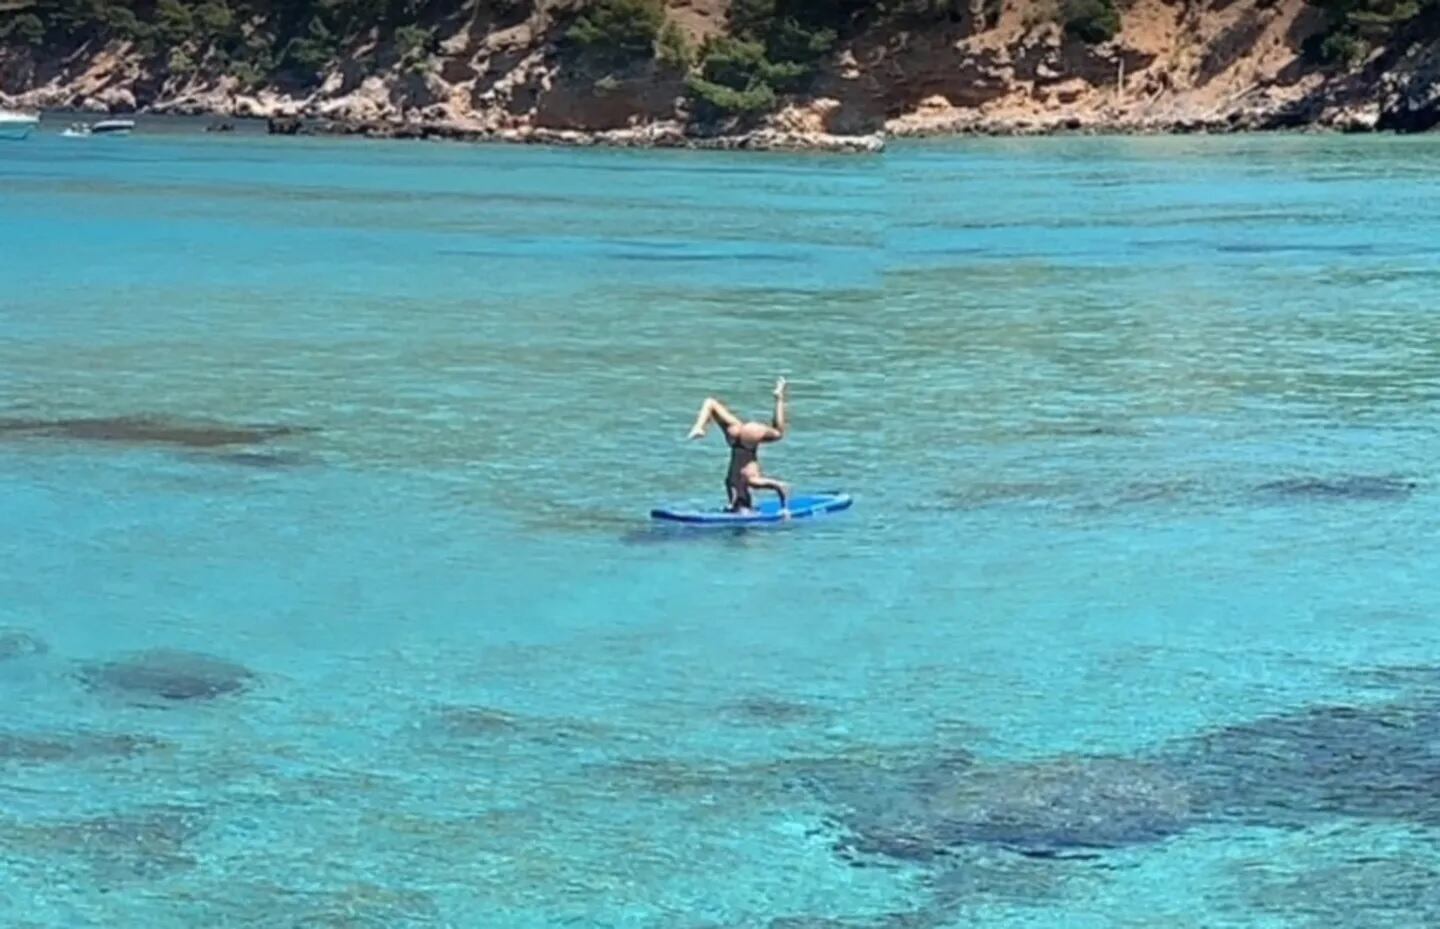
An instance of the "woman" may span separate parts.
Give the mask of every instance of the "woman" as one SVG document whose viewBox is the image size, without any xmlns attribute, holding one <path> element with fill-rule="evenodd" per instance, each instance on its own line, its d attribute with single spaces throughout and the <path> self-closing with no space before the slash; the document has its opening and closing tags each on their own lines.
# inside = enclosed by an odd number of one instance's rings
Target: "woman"
<svg viewBox="0 0 1440 929">
<path fill-rule="evenodd" d="M 758 449 L 761 444 L 779 441 L 786 433 L 785 409 L 787 385 L 783 377 L 778 379 L 774 391 L 775 404 L 772 423 L 746 422 L 712 396 L 705 400 L 689 435 L 690 439 L 703 438 L 711 421 L 721 426 L 731 449 L 730 461 L 726 481 L 728 511 L 736 513 L 751 513 L 754 507 L 751 491 L 758 488 L 772 490 L 778 494 L 782 512 L 788 511 L 789 486 L 783 482 L 762 475 L 758 459 Z"/>
</svg>

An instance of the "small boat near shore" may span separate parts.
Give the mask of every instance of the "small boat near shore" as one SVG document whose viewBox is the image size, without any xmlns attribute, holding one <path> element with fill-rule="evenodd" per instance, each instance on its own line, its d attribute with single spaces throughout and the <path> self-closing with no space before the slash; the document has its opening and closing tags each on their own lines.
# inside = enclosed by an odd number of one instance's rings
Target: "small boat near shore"
<svg viewBox="0 0 1440 929">
<path fill-rule="evenodd" d="M 0 139 L 21 140 L 27 138 L 38 126 L 40 122 L 40 116 L 0 108 Z"/>
<path fill-rule="evenodd" d="M 73 124 L 61 133 L 65 137 L 116 136 L 125 136 L 130 134 L 135 127 L 134 121 L 126 119 L 106 119 L 92 124 L 78 123 Z"/>
</svg>

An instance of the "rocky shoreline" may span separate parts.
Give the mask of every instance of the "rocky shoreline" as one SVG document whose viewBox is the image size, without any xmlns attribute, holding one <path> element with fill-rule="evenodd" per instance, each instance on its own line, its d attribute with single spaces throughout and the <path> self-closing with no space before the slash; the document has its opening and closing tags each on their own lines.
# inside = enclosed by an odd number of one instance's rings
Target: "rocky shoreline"
<svg viewBox="0 0 1440 929">
<path fill-rule="evenodd" d="M 548 145 L 574 147 L 649 148 L 737 151 L 810 152 L 845 154 L 877 154 L 884 151 L 886 143 L 883 134 L 851 135 L 790 132 L 772 129 L 723 134 L 697 134 L 680 123 L 658 123 L 627 129 L 592 131 L 527 126 L 497 129 L 444 121 L 422 122 L 359 121 L 294 117 L 270 117 L 266 128 L 271 135 L 305 135 L 358 136 L 375 139 L 404 139 Z"/>
<path fill-rule="evenodd" d="M 43 60 L 30 50 L 0 47 L 0 107 L 262 119 L 276 135 L 321 135 L 525 144 L 874 155 L 884 151 L 888 140 L 961 136 L 1221 134 L 1265 131 L 1420 132 L 1440 126 L 1440 46 L 1400 40 L 1343 69 L 1318 65 L 1303 50 L 1325 24 L 1313 6 L 1294 0 L 1239 0 L 1202 11 L 1172 0 L 1130 0 L 1120 34 L 1098 45 L 1077 40 L 1021 3 L 985 29 L 966 21 L 917 30 L 887 27 L 856 35 L 831 57 L 804 90 L 778 96 L 772 110 L 719 126 L 702 121 L 679 73 L 654 61 L 601 76 L 575 69 L 559 52 L 557 24 L 539 16 L 513 28 L 465 27 L 442 40 L 432 61 L 418 72 L 337 62 L 311 87 L 245 83 L 230 73 L 176 76 L 121 43 L 89 48 L 60 61 Z M 724 31 L 724 5 L 690 6 L 676 2 L 671 13 L 688 23 L 696 41 Z"/>
<path fill-rule="evenodd" d="M 1159 117 L 1120 113 L 1066 112 L 1017 116 L 964 112 L 918 119 L 913 115 L 888 121 L 883 129 L 872 133 L 843 135 L 823 132 L 762 128 L 744 132 L 701 134 L 679 122 L 654 123 L 632 128 L 596 131 L 524 126 L 499 130 L 446 121 L 416 122 L 373 121 L 295 117 L 270 117 L 266 129 L 276 135 L 356 136 L 375 139 L 406 139 L 592 147 L 870 154 L 882 154 L 891 140 L 990 137 L 1210 135 L 1282 132 L 1357 134 L 1387 132 L 1406 133 L 1428 131 L 1440 122 L 1440 107 L 1430 110 L 1365 103 L 1304 109 L 1288 104 L 1244 107 L 1220 113 L 1177 113 Z"/>
<path fill-rule="evenodd" d="M 269 135 L 348 137 L 390 140 L 410 140 L 584 147 L 874 155 L 882 154 L 890 141 L 974 137 L 1213 135 L 1253 132 L 1358 133 L 1426 131 L 1440 120 L 1440 109 L 1422 119 L 1420 128 L 1406 124 L 1407 112 L 1388 111 L 1376 104 L 1304 111 L 1290 105 L 1238 108 L 1225 113 L 1172 114 L 1161 117 L 1109 112 L 1062 112 L 1013 116 L 960 111 L 918 117 L 913 114 L 888 121 L 882 130 L 857 135 L 765 127 L 739 132 L 704 133 L 679 121 L 656 122 L 623 129 L 589 130 L 525 126 L 495 128 L 468 121 L 363 119 L 302 115 L 261 116 Z M 212 117 L 211 130 L 230 131 L 234 118 L 258 118 L 233 109 L 193 107 L 138 108 L 140 114 Z M 129 111 L 93 105 L 66 112 L 104 114 Z M 0 105 L 21 108 L 23 103 L 0 93 Z"/>
</svg>

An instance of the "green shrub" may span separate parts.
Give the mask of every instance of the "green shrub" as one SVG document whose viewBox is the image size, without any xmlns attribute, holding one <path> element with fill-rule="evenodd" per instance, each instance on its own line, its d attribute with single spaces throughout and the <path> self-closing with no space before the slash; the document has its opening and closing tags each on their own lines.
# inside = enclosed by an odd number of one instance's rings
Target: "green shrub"
<svg viewBox="0 0 1440 929">
<path fill-rule="evenodd" d="M 581 51 L 583 56 L 601 64 L 622 65 L 652 57 L 665 19 L 661 0 L 595 0 L 594 4 L 578 18 L 566 33 L 567 40 Z"/>
<path fill-rule="evenodd" d="M 170 73 L 178 75 L 186 75 L 194 73 L 197 69 L 196 63 L 186 51 L 185 49 L 177 47 L 170 50 L 167 61 L 167 68 Z"/>
<path fill-rule="evenodd" d="M 840 36 L 840 29 L 852 23 L 857 10 L 881 8 L 872 0 L 828 0 L 822 3 L 811 0 L 732 0 L 729 19 L 733 39 L 760 49 L 746 69 L 746 77 L 753 76 L 779 90 L 798 90 L 814 73 L 820 61 L 834 50 Z M 737 91 L 744 91 L 750 84 L 735 80 L 717 81 Z M 720 44 L 711 54 L 725 54 L 728 50 Z M 707 80 L 717 80 L 707 74 Z"/>
<path fill-rule="evenodd" d="M 1349 24 L 1361 28 L 1373 28 L 1386 29 L 1414 18 L 1420 11 L 1420 5 L 1414 0 L 1400 0 L 1400 2 L 1372 3 L 1349 12 L 1346 18 Z"/>
<path fill-rule="evenodd" d="M 661 64 L 676 70 L 686 71 L 693 65 L 695 53 L 689 39 L 683 30 L 674 21 L 667 21 L 661 32 L 657 43 L 656 54 Z"/>
<path fill-rule="evenodd" d="M 1317 46 L 1318 58 L 1322 63 L 1345 67 L 1352 67 L 1360 62 L 1369 51 L 1368 43 L 1347 28 L 1341 28 L 1324 36 Z"/>
<path fill-rule="evenodd" d="M 1392 40 L 1400 28 L 1414 21 L 1424 10 L 1437 8 L 1436 0 L 1310 0 L 1330 16 L 1326 30 L 1306 41 L 1304 50 L 1312 60 L 1332 66 L 1353 67 L 1365 58 L 1375 46 Z"/>
<path fill-rule="evenodd" d="M 759 41 L 730 37 L 723 37 L 709 41 L 703 50 L 699 72 L 687 78 L 687 90 L 694 114 L 702 121 L 712 121 L 722 117 L 754 115 L 774 108 L 776 104 L 776 88 L 793 85 L 809 72 L 808 66 L 793 62 L 773 62 L 767 56 L 765 46 Z"/>
<path fill-rule="evenodd" d="M 224 2 L 211 2 L 203 2 L 195 9 L 194 18 L 198 29 L 207 36 L 218 38 L 231 33 L 235 25 L 235 14 Z"/>
<path fill-rule="evenodd" d="M 1087 43 L 1095 44 L 1110 41 L 1120 30 L 1121 25 L 1119 12 L 1112 0 L 1064 0 L 1061 11 L 1063 25 L 1066 33 Z"/>
<path fill-rule="evenodd" d="M 152 33 L 150 26 L 138 19 L 133 10 L 122 6 L 103 7 L 100 23 L 109 35 L 117 39 L 136 41 L 150 38 Z"/>
<path fill-rule="evenodd" d="M 766 42 L 767 55 L 774 61 L 813 65 L 833 50 L 838 38 L 837 32 L 831 28 L 823 26 L 811 26 L 788 17 L 776 22 L 772 28 Z"/>
<path fill-rule="evenodd" d="M 188 41 L 195 35 L 196 29 L 194 15 L 191 9 L 177 0 L 158 0 L 155 7 L 155 29 L 159 38 L 166 43 L 173 45 L 183 44 Z"/>
<path fill-rule="evenodd" d="M 766 35 L 777 17 L 777 0 L 731 0 L 728 18 L 732 34 L 738 37 L 755 39 Z"/>
<path fill-rule="evenodd" d="M 428 66 L 429 60 L 435 49 L 435 29 L 411 24 L 399 26 L 395 33 L 395 46 L 402 66 L 412 73 L 422 71 Z"/>
<path fill-rule="evenodd" d="M 955 16 L 959 12 L 960 0 L 893 0 L 885 5 L 884 13 L 890 17 L 915 20 L 923 22 Z M 998 4 L 999 0 L 990 0 Z"/>
<path fill-rule="evenodd" d="M 256 90 L 266 85 L 270 73 L 273 69 L 268 62 L 236 61 L 229 67 L 229 72 L 235 79 L 240 89 L 247 92 Z"/>
<path fill-rule="evenodd" d="M 340 40 L 319 15 L 312 17 L 303 37 L 292 38 L 286 45 L 280 57 L 280 65 L 293 75 L 311 80 L 319 77 L 320 73 L 337 59 L 340 49 Z"/>
<path fill-rule="evenodd" d="M 753 116 L 773 109 L 777 103 L 773 88 L 762 82 L 753 84 L 743 89 L 737 89 L 707 80 L 699 75 L 692 75 L 687 78 L 686 85 L 697 118 L 705 122 L 732 116 Z"/>
<path fill-rule="evenodd" d="M 700 72 L 705 80 L 735 89 L 742 89 L 757 81 L 764 81 L 771 64 L 766 57 L 764 46 L 759 42 L 727 37 L 711 40 L 704 48 Z"/>
<path fill-rule="evenodd" d="M 43 21 L 35 14 L 26 12 L 16 14 L 0 23 L 0 42 L 13 41 L 40 47 L 44 42 L 46 31 Z"/>
</svg>

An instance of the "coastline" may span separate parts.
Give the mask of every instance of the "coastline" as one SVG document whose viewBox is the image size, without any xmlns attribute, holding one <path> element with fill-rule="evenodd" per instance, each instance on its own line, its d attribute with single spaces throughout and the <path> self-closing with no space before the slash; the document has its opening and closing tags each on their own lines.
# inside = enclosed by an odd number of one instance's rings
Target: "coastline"
<svg viewBox="0 0 1440 929">
<path fill-rule="evenodd" d="M 1303 47 L 1324 25 L 1314 8 L 1302 3 L 1243 0 L 1194 16 L 1161 0 L 1132 0 L 1121 33 L 1097 45 L 1077 40 L 1052 23 L 1034 25 L 1019 7 L 987 29 L 965 22 L 916 32 L 885 26 L 856 36 L 833 55 L 803 90 L 777 96 L 764 113 L 706 119 L 686 93 L 682 75 L 655 60 L 598 76 L 567 61 L 556 42 L 564 23 L 541 20 L 516 30 L 460 29 L 419 72 L 334 62 L 311 85 L 249 84 L 223 70 L 179 76 L 122 42 L 88 47 L 61 61 L 0 44 L 0 107 L 87 113 L 190 116 L 222 121 L 242 118 L 264 120 L 272 134 L 633 148 L 879 154 L 890 140 L 977 136 L 1224 134 L 1239 132 L 1423 132 L 1440 126 L 1440 49 L 1397 42 L 1344 69 L 1324 66 L 1308 59 Z M 723 19 L 716 12 L 705 27 L 713 34 Z"/>
<path fill-rule="evenodd" d="M 80 119 L 128 113 L 141 116 L 186 117 L 211 121 L 204 131 L 228 131 L 232 119 L 260 124 L 270 136 L 355 137 L 372 139 L 636 149 L 878 155 L 893 141 L 978 137 L 1007 138 L 1071 136 L 1173 136 L 1287 132 L 1322 134 L 1416 133 L 1430 130 L 1388 125 L 1378 107 L 1343 109 L 1302 116 L 1283 108 L 1234 110 L 1220 114 L 1184 114 L 1162 117 L 1072 112 L 1003 116 L 958 112 L 941 117 L 893 119 L 876 132 L 850 134 L 789 130 L 767 126 L 743 131 L 704 133 L 675 120 L 620 129 L 589 130 L 528 126 L 493 128 L 470 121 L 443 120 L 363 120 L 311 115 L 255 116 L 228 108 L 177 107 L 145 107 L 130 112 L 101 107 L 66 107 L 60 110 L 19 105 L 0 93 L 0 107 L 65 113 Z"/>
<path fill-rule="evenodd" d="M 678 149 L 730 151 L 805 152 L 844 154 L 880 154 L 888 142 L 883 134 L 846 135 L 792 132 L 770 128 L 731 133 L 699 134 L 676 122 L 656 123 L 627 129 L 593 130 L 560 129 L 529 126 L 495 129 L 446 121 L 416 122 L 357 121 L 274 116 L 266 121 L 270 135 L 357 136 L 375 139 L 411 139 L 479 143 L 483 142 L 584 147 Z"/>
<path fill-rule="evenodd" d="M 1221 114 L 1180 115 L 1163 118 L 1069 112 L 999 117 L 961 112 L 943 118 L 890 120 L 881 130 L 860 134 L 842 134 L 763 127 L 742 131 L 706 133 L 672 120 L 621 129 L 589 130 L 528 126 L 493 128 L 466 121 L 440 120 L 359 120 L 334 117 L 289 115 L 264 117 L 237 114 L 229 109 L 146 107 L 133 112 L 135 116 L 188 117 L 211 121 L 204 131 L 227 131 L 229 120 L 242 119 L 260 124 L 268 135 L 380 139 L 605 148 L 878 155 L 893 141 L 959 138 L 1013 138 L 1075 136 L 1173 136 L 1289 132 L 1321 134 L 1411 133 L 1421 131 L 1386 125 L 1378 108 L 1334 111 L 1303 119 L 1285 109 L 1232 111 Z M 60 112 L 80 118 L 115 115 L 111 108 L 65 108 Z M 0 107 L 14 106 L 0 93 Z"/>
</svg>

